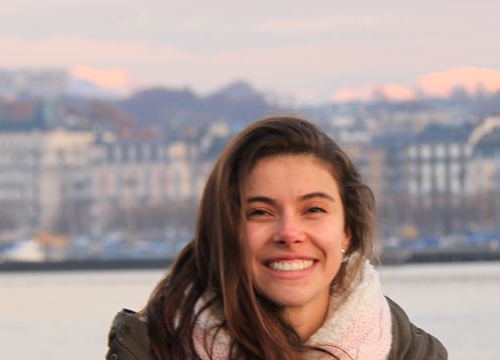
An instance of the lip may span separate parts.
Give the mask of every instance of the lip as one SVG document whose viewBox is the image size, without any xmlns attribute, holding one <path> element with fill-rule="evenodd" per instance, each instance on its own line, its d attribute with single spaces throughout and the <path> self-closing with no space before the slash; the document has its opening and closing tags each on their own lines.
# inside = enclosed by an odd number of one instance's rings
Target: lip
<svg viewBox="0 0 500 360">
<path fill-rule="evenodd" d="M 267 264 L 271 262 L 282 261 L 306 260 L 311 260 L 315 262 L 319 261 L 316 257 L 304 255 L 292 254 L 281 254 L 283 255 L 278 255 L 270 257 L 264 258 L 262 262 L 263 264 Z"/>
</svg>

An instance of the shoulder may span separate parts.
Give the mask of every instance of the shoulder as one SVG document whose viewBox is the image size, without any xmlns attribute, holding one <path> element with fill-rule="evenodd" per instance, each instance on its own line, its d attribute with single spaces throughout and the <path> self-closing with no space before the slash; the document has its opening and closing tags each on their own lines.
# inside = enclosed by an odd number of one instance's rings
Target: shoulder
<svg viewBox="0 0 500 360">
<path fill-rule="evenodd" d="M 386 298 L 391 311 L 392 323 L 392 332 L 393 338 L 389 360 L 410 359 L 418 359 L 441 360 L 447 359 L 447 352 L 444 346 L 438 339 L 411 323 L 405 312 L 399 305 L 389 298 Z"/>
<path fill-rule="evenodd" d="M 151 352 L 146 322 L 134 311 L 123 309 L 114 318 L 108 337 L 108 351 L 106 355 L 106 360 L 154 360 L 155 356 Z"/>
</svg>

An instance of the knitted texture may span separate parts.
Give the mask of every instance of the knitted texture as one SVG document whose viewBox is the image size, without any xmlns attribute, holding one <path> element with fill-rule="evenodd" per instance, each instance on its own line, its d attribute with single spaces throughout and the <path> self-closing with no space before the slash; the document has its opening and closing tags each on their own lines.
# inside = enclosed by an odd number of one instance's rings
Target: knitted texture
<svg viewBox="0 0 500 360">
<path fill-rule="evenodd" d="M 351 284 L 350 288 L 341 295 L 331 297 L 328 313 L 323 325 L 310 338 L 307 343 L 328 350 L 342 360 L 354 359 L 359 360 L 378 360 L 387 359 L 390 350 L 392 339 L 392 327 L 390 310 L 387 302 L 381 291 L 378 273 L 367 260 Z M 228 359 L 231 338 L 221 329 L 217 334 L 215 328 L 220 322 L 221 316 L 206 309 L 198 318 L 194 331 L 194 342 L 198 353 L 203 360 L 213 359 L 217 360 Z M 331 356 L 314 351 L 308 358 L 313 359 L 331 359 Z M 200 299 L 196 307 L 195 312 L 200 309 L 205 300 Z"/>
<path fill-rule="evenodd" d="M 390 309 L 388 304 L 381 292 L 380 283 L 378 274 L 370 263 L 366 261 L 361 272 L 356 277 L 347 291 L 340 296 L 331 298 L 328 313 L 323 325 L 317 332 L 312 335 L 307 343 L 319 346 L 330 351 L 342 359 L 371 360 L 378 360 L 387 359 L 392 341 L 392 327 Z M 316 359 L 330 358 L 317 354 Z"/>
</svg>

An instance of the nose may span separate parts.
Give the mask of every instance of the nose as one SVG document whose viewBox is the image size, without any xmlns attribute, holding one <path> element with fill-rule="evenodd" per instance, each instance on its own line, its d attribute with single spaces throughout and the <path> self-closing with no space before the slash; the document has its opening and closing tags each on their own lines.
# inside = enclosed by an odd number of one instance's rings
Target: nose
<svg viewBox="0 0 500 360">
<path fill-rule="evenodd" d="M 273 236 L 273 241 L 278 243 L 290 245 L 294 243 L 299 243 L 304 241 L 305 237 L 304 231 L 301 228 L 299 220 L 290 214 L 284 214 L 281 218 L 277 225 L 277 228 Z"/>
</svg>

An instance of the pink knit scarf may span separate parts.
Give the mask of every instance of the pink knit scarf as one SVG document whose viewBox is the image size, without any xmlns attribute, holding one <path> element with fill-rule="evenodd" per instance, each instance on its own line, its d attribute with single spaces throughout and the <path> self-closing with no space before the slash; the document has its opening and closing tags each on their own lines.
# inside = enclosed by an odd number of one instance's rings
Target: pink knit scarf
<svg viewBox="0 0 500 360">
<path fill-rule="evenodd" d="M 320 346 L 330 351 L 342 359 L 371 360 L 378 360 L 387 359 L 392 341 L 392 327 L 390 310 L 387 302 L 381 291 L 379 278 L 378 274 L 367 260 L 361 271 L 346 292 L 339 297 L 332 297 L 330 303 L 328 314 L 322 327 L 308 340 L 308 344 Z M 326 357 L 317 355 L 314 359 L 322 359 Z"/>
<path fill-rule="evenodd" d="M 387 359 L 390 350 L 392 339 L 391 328 L 392 328 L 390 311 L 387 301 L 381 292 L 378 274 L 367 260 L 362 269 L 352 283 L 349 289 L 340 296 L 331 298 L 327 316 L 321 328 L 316 331 L 310 338 L 307 343 L 328 350 L 342 360 L 378 360 Z M 230 337 L 222 330 L 216 334 L 211 328 L 220 322 L 219 317 L 208 311 L 204 311 L 200 316 L 194 331 L 194 340 L 197 351 L 201 358 L 205 360 L 213 359 L 217 360 L 228 359 L 229 349 L 231 341 Z M 310 353 L 310 359 L 331 359 L 330 356 L 318 352 Z M 208 347 L 205 346 L 205 335 L 208 328 Z M 201 299 L 197 305 L 196 310 L 204 303 Z"/>
</svg>

